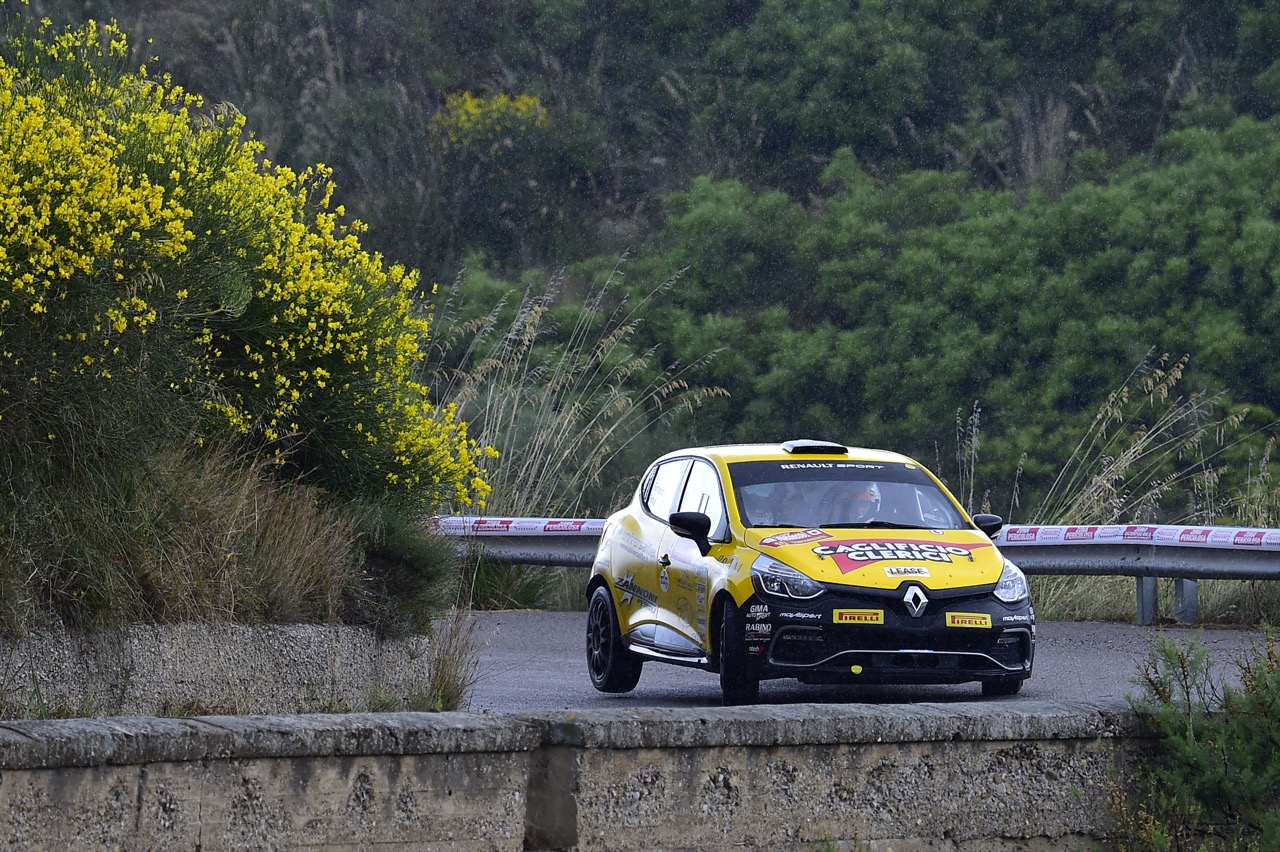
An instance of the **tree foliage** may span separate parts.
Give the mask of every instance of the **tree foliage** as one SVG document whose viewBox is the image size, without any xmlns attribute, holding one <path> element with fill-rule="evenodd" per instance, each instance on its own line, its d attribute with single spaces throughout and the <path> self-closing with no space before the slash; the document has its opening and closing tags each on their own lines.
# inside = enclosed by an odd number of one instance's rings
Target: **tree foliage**
<svg viewBox="0 0 1280 852">
<path fill-rule="evenodd" d="M 35 0 L 35 11 L 56 17 L 116 16 L 191 88 L 237 105 L 278 163 L 329 162 L 346 204 L 371 225 L 366 242 L 444 281 L 475 256 L 512 287 L 532 270 L 568 268 L 562 300 L 591 292 L 630 247 L 635 295 L 679 273 L 668 300 L 654 306 L 636 344 L 657 346 L 666 366 L 698 363 L 690 383 L 727 388 L 671 436 L 712 440 L 774 437 L 811 431 L 850 441 L 893 446 L 929 458 L 947 457 L 956 416 L 980 401 L 986 419 L 980 475 L 1009 482 L 1021 463 L 1026 498 L 1046 486 L 1109 393 L 1149 353 L 1190 356 L 1183 388 L 1221 400 L 1229 417 L 1251 408 L 1245 432 L 1272 422 L 1280 377 L 1270 360 L 1276 324 L 1276 116 L 1280 101 L 1280 65 L 1272 48 L 1280 31 L 1280 8 L 1264 0 L 1071 0 L 1066 3 L 939 0 L 912 3 L 769 0 L 539 0 L 415 5 L 396 0 L 317 4 Z M 462 146 L 442 131 L 464 103 L 499 114 L 534 102 L 537 120 L 485 123 L 488 135 Z"/>
</svg>

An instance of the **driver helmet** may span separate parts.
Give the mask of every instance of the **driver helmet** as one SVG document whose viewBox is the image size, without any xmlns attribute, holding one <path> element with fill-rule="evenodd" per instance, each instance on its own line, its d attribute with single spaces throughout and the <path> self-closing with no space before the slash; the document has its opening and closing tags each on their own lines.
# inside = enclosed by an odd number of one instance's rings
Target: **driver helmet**
<svg viewBox="0 0 1280 852">
<path fill-rule="evenodd" d="M 874 517 L 879 510 L 881 502 L 880 490 L 877 483 L 871 482 L 856 482 L 851 493 L 850 500 L 854 522 L 860 522 Z"/>
</svg>

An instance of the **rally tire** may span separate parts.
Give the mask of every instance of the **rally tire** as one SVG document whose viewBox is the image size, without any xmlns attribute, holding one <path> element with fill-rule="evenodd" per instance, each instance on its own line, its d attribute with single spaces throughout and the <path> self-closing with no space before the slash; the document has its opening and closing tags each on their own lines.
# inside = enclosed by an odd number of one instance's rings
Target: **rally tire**
<svg viewBox="0 0 1280 852">
<path fill-rule="evenodd" d="M 1006 697 L 1018 694 L 1022 687 L 1024 678 L 1018 677 L 1005 677 L 982 681 L 982 696 L 987 697 Z"/>
<path fill-rule="evenodd" d="M 726 597 L 722 599 L 721 610 L 719 649 L 719 672 L 724 706 L 753 704 L 758 702 L 760 679 L 747 654 L 745 635 L 745 624 L 740 610 L 731 598 Z"/>
<path fill-rule="evenodd" d="M 609 693 L 624 693 L 632 691 L 638 683 L 642 672 L 643 660 L 626 646 L 621 637 L 611 594 L 607 586 L 599 585 L 592 593 L 589 604 L 586 637 L 586 649 L 588 669 L 593 686 L 599 691 Z"/>
</svg>

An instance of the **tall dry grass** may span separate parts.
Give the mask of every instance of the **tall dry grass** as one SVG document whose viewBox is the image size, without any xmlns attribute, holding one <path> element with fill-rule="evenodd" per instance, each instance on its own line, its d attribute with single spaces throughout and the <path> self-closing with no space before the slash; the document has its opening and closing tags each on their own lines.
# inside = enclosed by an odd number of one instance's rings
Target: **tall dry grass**
<svg viewBox="0 0 1280 852">
<path fill-rule="evenodd" d="M 97 627 L 126 622 L 175 623 L 188 621 L 254 623 L 273 621 L 321 622 L 337 620 L 342 603 L 359 577 L 355 531 L 351 520 L 321 500 L 313 489 L 276 482 L 256 468 L 219 451 L 195 455 L 174 449 L 134 461 L 120 459 L 114 464 L 86 464 L 22 492 L 25 515 L 3 540 L 0 567 L 7 598 L 3 629 L 18 634 L 46 619 L 58 617 L 70 624 Z"/>
<path fill-rule="evenodd" d="M 490 515 L 572 517 L 605 514 L 635 482 L 631 455 L 677 415 L 694 409 L 707 397 L 726 394 L 722 389 L 692 386 L 686 376 L 700 364 L 662 366 L 655 350 L 637 346 L 637 334 L 647 311 L 677 280 L 668 280 L 638 299 L 628 298 L 620 284 L 623 258 L 603 283 L 572 308 L 561 303 L 564 276 L 552 275 L 543 288 L 525 288 L 518 304 L 510 304 L 514 291 L 499 299 L 486 314 L 468 320 L 450 315 L 455 305 L 447 298 L 438 310 L 432 331 L 438 350 L 429 360 L 438 370 L 429 383 L 456 405 L 480 444 L 497 448 L 499 455 L 487 461 L 483 474 L 493 489 L 485 511 Z M 541 567 L 487 565 L 481 560 L 470 578 L 477 607 L 516 608 L 566 604 L 566 584 L 576 588 L 579 577 Z"/>
<path fill-rule="evenodd" d="M 1258 434 L 1245 431 L 1246 411 L 1224 412 L 1220 396 L 1179 392 L 1189 357 L 1172 361 L 1167 355 L 1141 361 L 1103 404 L 1042 500 L 1018 523 L 1092 525 L 1132 523 L 1275 526 L 1280 522 L 1280 496 L 1271 483 L 1269 441 L 1242 478 L 1227 476 L 1231 458 Z M 1030 579 L 1039 615 L 1050 620 L 1131 620 L 1136 610 L 1136 589 L 1131 578 L 1036 576 Z M 1274 623 L 1280 614 L 1280 591 L 1273 582 L 1202 581 L 1199 602 L 1203 621 L 1239 624 Z M 967 459 L 970 484 L 980 428 L 974 416 L 959 432 L 960 456 Z M 1158 583 L 1161 607 L 1172 608 L 1172 580 Z M 1223 491 L 1225 481 L 1242 482 L 1232 494 Z"/>
</svg>

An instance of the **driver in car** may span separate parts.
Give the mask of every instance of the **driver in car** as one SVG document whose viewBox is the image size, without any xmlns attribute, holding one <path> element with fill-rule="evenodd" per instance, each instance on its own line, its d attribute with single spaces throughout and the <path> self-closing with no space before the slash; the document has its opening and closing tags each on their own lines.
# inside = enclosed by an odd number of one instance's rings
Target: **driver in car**
<svg viewBox="0 0 1280 852">
<path fill-rule="evenodd" d="M 855 483 L 850 500 L 851 516 L 849 520 L 853 523 L 865 523 L 874 519 L 879 511 L 881 503 L 881 497 L 878 485 L 873 482 Z"/>
</svg>

